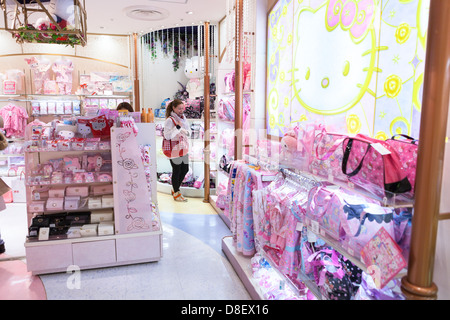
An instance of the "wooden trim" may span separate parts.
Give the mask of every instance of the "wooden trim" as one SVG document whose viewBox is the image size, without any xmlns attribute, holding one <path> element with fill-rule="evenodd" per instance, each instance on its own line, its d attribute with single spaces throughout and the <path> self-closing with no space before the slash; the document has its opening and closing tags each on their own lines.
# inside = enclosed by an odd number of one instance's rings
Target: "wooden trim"
<svg viewBox="0 0 450 320">
<path fill-rule="evenodd" d="M 236 12 L 236 30 L 235 39 L 236 43 L 235 48 L 235 132 L 234 136 L 235 144 L 234 156 L 234 160 L 241 160 L 243 151 L 242 149 L 243 137 L 242 129 L 243 109 L 243 65 L 242 61 L 243 57 L 242 53 L 243 45 L 243 0 L 236 0 L 237 5 Z"/>
<path fill-rule="evenodd" d="M 402 279 L 402 290 L 409 299 L 437 299 L 437 287 L 433 282 L 433 277 L 441 188 L 449 103 L 450 79 L 450 67 L 448 63 L 450 59 L 450 19 L 450 1 L 436 0 L 431 0 L 430 5 L 425 67 L 425 73 L 423 89 L 423 100 L 420 130 L 416 177 L 415 202 L 414 214 L 412 220 L 412 232 L 407 276 Z"/>
<path fill-rule="evenodd" d="M 134 47 L 133 45 L 134 51 L 134 76 L 133 74 L 134 82 L 134 110 L 137 112 L 141 111 L 140 102 L 140 84 L 139 80 L 138 61 L 138 42 L 137 44 L 138 35 L 137 33 L 133 33 L 133 41 Z"/>
<path fill-rule="evenodd" d="M 209 22 L 204 22 L 204 40 L 203 42 L 204 46 L 205 64 L 204 87 L 204 198 L 203 202 L 209 203 L 210 193 L 210 126 L 210 86 L 209 65 L 210 57 L 209 59 L 210 51 L 210 26 Z"/>
</svg>

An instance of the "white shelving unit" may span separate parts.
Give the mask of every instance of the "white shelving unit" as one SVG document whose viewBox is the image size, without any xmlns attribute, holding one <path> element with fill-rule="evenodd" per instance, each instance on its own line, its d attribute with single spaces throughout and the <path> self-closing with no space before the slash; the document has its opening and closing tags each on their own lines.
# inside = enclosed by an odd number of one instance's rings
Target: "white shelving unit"
<svg viewBox="0 0 450 320">
<path fill-rule="evenodd" d="M 139 134 L 135 138 L 130 129 L 120 128 L 111 128 L 111 144 L 114 208 L 114 234 L 87 237 L 55 239 L 41 241 L 29 238 L 25 243 L 27 264 L 28 270 L 35 274 L 42 274 L 60 272 L 66 272 L 70 266 L 77 266 L 81 269 L 87 269 L 155 261 L 159 260 L 162 256 L 162 228 L 157 205 L 156 170 L 151 170 L 151 195 L 148 190 L 146 183 L 138 183 L 130 190 L 134 195 L 133 199 L 124 190 L 129 187 L 127 179 L 122 179 L 123 175 L 120 171 L 127 167 L 131 176 L 136 179 L 145 175 L 144 169 L 140 155 L 140 150 L 134 150 L 126 154 L 126 159 L 118 158 L 119 148 L 119 143 L 124 141 L 125 133 L 128 137 L 126 144 L 127 148 L 137 148 L 138 144 L 151 144 L 150 153 L 151 168 L 156 168 L 155 125 L 150 123 L 138 123 Z M 30 169 L 29 164 L 40 160 L 40 152 L 26 154 L 27 169 Z M 27 186 L 27 202 L 31 203 L 31 186 Z M 29 222 L 35 213 L 29 210 L 28 217 Z M 133 163 L 137 166 L 129 166 L 124 164 Z M 53 214 L 45 211 L 44 215 Z M 130 202 L 137 198 L 136 203 Z M 134 196 L 139 192 L 139 197 Z M 66 153 L 60 151 L 60 155 Z M 150 225 L 150 229 L 144 227 Z"/>
</svg>

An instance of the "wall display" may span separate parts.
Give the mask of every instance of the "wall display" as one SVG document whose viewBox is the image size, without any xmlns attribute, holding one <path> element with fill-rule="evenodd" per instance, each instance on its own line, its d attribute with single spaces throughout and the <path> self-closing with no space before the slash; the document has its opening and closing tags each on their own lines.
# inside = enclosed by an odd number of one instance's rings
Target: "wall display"
<svg viewBox="0 0 450 320">
<path fill-rule="evenodd" d="M 354 134 L 363 133 L 382 140 L 398 133 L 418 137 L 422 94 L 429 0 L 401 1 L 364 0 L 360 1 L 298 1 L 279 0 L 268 15 L 267 80 L 267 131 L 269 135 L 282 136 L 294 122 L 321 122 L 334 131 Z"/>
</svg>

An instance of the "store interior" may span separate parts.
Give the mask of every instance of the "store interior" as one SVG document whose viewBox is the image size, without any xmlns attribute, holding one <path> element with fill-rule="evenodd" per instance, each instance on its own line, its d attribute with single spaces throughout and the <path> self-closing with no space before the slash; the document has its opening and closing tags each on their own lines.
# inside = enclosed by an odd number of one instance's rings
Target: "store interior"
<svg viewBox="0 0 450 320">
<path fill-rule="evenodd" d="M 450 49 L 444 40 L 450 35 L 449 4 L 439 0 L 348 0 L 203 0 L 151 1 L 36 0 L 30 1 L 0 1 L 3 13 L 0 18 L 0 127 L 8 143 L 0 153 L 1 192 L 5 206 L 0 212 L 0 273 L 0 300 L 396 300 L 425 299 L 446 300 L 450 298 L 450 199 L 449 109 L 450 83 Z M 173 99 L 182 99 L 189 127 L 189 170 L 179 189 L 188 202 L 176 202 L 172 192 L 172 166 L 163 151 L 166 110 Z M 119 112 L 116 107 L 125 102 L 133 106 L 133 112 Z M 112 13 L 105 18 L 104 6 Z"/>
</svg>

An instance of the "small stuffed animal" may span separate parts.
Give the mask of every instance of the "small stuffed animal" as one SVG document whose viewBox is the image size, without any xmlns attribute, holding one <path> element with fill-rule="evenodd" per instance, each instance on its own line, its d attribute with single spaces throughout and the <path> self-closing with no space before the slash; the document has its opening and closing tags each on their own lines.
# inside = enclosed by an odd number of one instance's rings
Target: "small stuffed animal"
<svg viewBox="0 0 450 320">
<path fill-rule="evenodd" d="M 189 99 L 194 99 L 197 97 L 202 97 L 204 94 L 204 80 L 202 76 L 202 67 L 200 57 L 195 56 L 190 59 L 186 59 L 185 72 L 186 77 L 190 79 L 186 86 L 186 90 L 189 94 Z"/>
<path fill-rule="evenodd" d="M 285 160 L 290 161 L 292 161 L 294 157 L 294 153 L 296 152 L 297 148 L 297 135 L 294 129 L 290 129 L 288 132 L 287 131 L 281 141 L 282 151 L 282 155 L 284 155 Z"/>
</svg>

